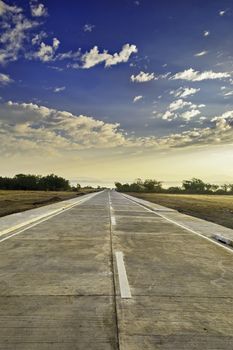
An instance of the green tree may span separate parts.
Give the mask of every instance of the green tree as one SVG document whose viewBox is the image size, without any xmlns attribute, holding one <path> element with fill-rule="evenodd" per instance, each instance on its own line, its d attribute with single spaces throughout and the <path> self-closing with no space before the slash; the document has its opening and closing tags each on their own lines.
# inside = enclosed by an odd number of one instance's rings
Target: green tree
<svg viewBox="0 0 233 350">
<path fill-rule="evenodd" d="M 193 180 L 184 180 L 182 183 L 182 187 L 183 187 L 185 192 L 190 193 L 204 193 L 206 189 L 206 185 L 202 180 L 195 178 L 191 179 Z"/>
<path fill-rule="evenodd" d="M 162 183 L 159 181 L 158 181 L 151 179 L 146 179 L 143 184 L 146 191 L 147 192 L 161 192 L 162 190 Z"/>
</svg>

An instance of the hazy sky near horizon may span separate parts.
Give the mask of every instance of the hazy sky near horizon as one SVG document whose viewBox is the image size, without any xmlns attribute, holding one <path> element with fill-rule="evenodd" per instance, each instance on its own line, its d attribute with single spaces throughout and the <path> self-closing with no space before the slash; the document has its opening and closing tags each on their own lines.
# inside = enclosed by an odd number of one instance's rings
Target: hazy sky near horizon
<svg viewBox="0 0 233 350">
<path fill-rule="evenodd" d="M 13 175 L 17 173 L 32 173 L 41 174 L 54 173 L 82 183 L 111 185 L 115 181 L 131 181 L 138 177 L 162 180 L 169 184 L 194 177 L 213 182 L 232 182 L 233 162 L 233 2 L 221 0 L 164 0 L 72 1 L 0 0 L 0 143 L 0 175 Z"/>
</svg>

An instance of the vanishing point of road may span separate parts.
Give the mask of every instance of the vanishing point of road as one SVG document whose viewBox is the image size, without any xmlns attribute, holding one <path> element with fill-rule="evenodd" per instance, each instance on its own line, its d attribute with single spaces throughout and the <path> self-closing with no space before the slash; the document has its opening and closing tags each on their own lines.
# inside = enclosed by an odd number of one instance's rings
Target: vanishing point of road
<svg viewBox="0 0 233 350">
<path fill-rule="evenodd" d="M 157 350 L 233 350 L 233 252 L 175 224 L 117 192 L 107 190 L 91 196 L 86 200 L 55 216 L 15 235 L 10 236 L 0 242 L 0 350 Z"/>
</svg>

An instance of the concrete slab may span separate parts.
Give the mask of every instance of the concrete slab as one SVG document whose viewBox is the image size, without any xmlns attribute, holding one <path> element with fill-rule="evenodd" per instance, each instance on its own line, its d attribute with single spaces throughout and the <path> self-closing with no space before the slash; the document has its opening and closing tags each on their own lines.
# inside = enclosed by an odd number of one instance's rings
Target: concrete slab
<svg viewBox="0 0 233 350">
<path fill-rule="evenodd" d="M 166 211 L 167 207 L 162 207 L 162 211 L 157 211 L 158 215 L 162 215 L 165 219 L 171 220 L 181 225 L 185 226 L 189 229 L 193 230 L 207 237 L 211 238 L 216 239 L 216 236 L 221 238 L 227 242 L 231 246 L 233 246 L 233 230 L 217 224 L 201 219 L 195 217 L 180 213 L 174 210 L 170 211 Z M 125 197 L 150 209 L 156 211 L 157 207 L 158 208 L 162 206 L 134 197 L 124 194 Z"/>
<path fill-rule="evenodd" d="M 0 350 L 72 350 L 77 349 L 84 350 L 88 349 L 109 350 L 116 349 L 116 335 L 114 313 L 114 301 L 112 297 L 108 296 L 99 297 L 95 296 L 84 296 L 78 297 L 73 295 L 69 296 L 31 296 L 0 297 L 1 312 L 0 315 Z"/>
<path fill-rule="evenodd" d="M 149 215 L 144 215 L 140 218 L 134 213 L 135 203 L 132 202 L 132 209 L 127 216 L 119 209 L 119 201 L 126 203 L 127 199 L 116 193 L 112 193 L 111 197 L 113 212 L 116 218 L 116 224 L 113 228 L 113 246 L 115 250 L 123 252 L 125 265 L 132 296 L 131 300 L 120 299 L 119 284 L 116 273 L 115 278 L 117 297 L 117 307 L 120 349 L 134 350 L 145 349 L 176 350 L 187 349 L 192 350 L 203 349 L 208 350 L 225 349 L 229 350 L 233 348 L 233 338 L 232 334 L 233 320 L 232 314 L 233 308 L 232 290 L 233 286 L 233 254 L 225 249 L 166 220 L 154 212 L 154 219 Z M 145 213 L 149 212 L 145 208 Z"/>
<path fill-rule="evenodd" d="M 232 252 L 166 220 L 155 212 L 150 212 L 145 208 L 113 191 L 105 191 L 77 206 L 0 243 L 0 350 L 139 350 L 143 349 L 176 350 L 208 350 L 233 349 L 233 300 L 232 296 L 233 284 L 233 256 Z M 121 294 L 115 252 L 122 252 L 124 259 L 124 273 L 129 285 L 132 299 L 123 299 Z M 171 212 L 165 215 L 175 215 L 179 213 Z"/>
<path fill-rule="evenodd" d="M 112 260 L 110 240 L 110 225 L 108 201 L 107 193 L 99 193 L 96 197 L 68 211 L 50 219 L 5 241 L 0 243 L 0 349 L 9 350 L 70 350 L 83 349 L 113 350 L 117 349 L 117 329 L 115 309 L 115 300 L 112 270 Z M 93 216 L 93 206 L 96 212 Z"/>
<path fill-rule="evenodd" d="M 25 226 L 35 222 L 38 220 L 59 212 L 77 204 L 81 203 L 95 196 L 97 193 L 88 194 L 81 197 L 75 198 L 68 200 L 63 201 L 53 204 L 34 209 L 29 210 L 22 212 L 9 215 L 0 218 L 0 237 L 10 232 L 21 228 Z"/>
</svg>

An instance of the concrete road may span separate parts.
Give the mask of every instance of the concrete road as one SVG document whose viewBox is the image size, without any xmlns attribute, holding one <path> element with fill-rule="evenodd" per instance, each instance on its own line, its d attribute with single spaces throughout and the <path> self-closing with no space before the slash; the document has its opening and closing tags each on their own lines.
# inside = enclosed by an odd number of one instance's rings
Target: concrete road
<svg viewBox="0 0 233 350">
<path fill-rule="evenodd" d="M 118 193 L 105 191 L 77 206 L 0 243 L 0 350 L 139 350 L 145 349 L 174 350 L 208 350 L 233 349 L 233 251 L 227 250 L 168 221 Z M 122 298 L 128 293 L 128 298 Z"/>
</svg>

